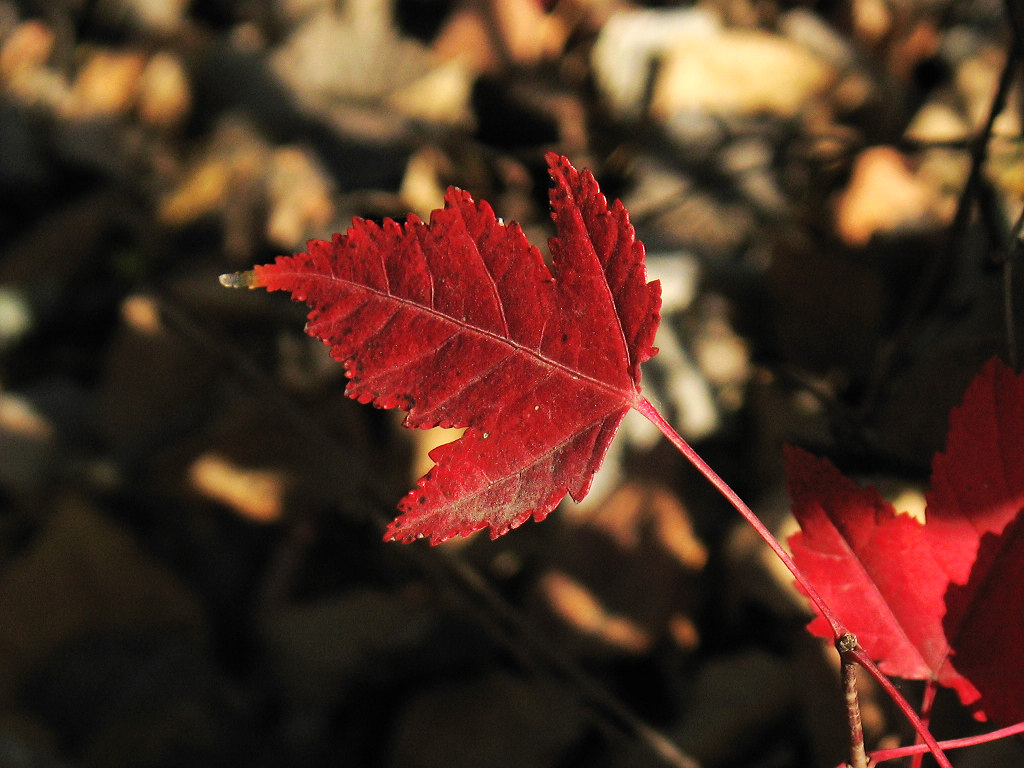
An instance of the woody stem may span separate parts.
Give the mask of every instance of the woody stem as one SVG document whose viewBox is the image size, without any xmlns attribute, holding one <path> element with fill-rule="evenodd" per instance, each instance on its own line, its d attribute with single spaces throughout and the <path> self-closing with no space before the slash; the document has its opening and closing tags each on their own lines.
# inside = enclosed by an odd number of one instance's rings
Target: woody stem
<svg viewBox="0 0 1024 768">
<path fill-rule="evenodd" d="M 857 687 L 857 663 L 850 653 L 857 648 L 857 637 L 851 633 L 846 633 L 835 641 L 836 650 L 840 653 L 842 684 L 847 713 L 850 738 L 850 755 L 849 768 L 868 768 L 868 759 L 865 751 L 862 724 Z"/>
</svg>

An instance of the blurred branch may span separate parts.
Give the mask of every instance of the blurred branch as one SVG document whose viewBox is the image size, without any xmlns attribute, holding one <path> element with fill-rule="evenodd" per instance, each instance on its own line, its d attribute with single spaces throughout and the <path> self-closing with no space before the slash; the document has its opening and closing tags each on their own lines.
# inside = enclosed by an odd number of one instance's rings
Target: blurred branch
<svg viewBox="0 0 1024 768">
<path fill-rule="evenodd" d="M 865 396 L 861 412 L 870 412 L 877 403 L 885 382 L 889 381 L 913 335 L 915 327 L 937 299 L 941 291 L 941 280 L 947 275 L 961 245 L 976 204 L 986 210 L 994 205 L 992 197 L 984 194 L 985 179 L 983 174 L 995 121 L 1006 107 L 1010 88 L 1017 73 L 1022 51 L 1022 35 L 1024 20 L 1024 9 L 1017 0 L 1007 0 L 1008 12 L 1013 28 L 1013 39 L 983 128 L 969 145 L 970 169 L 943 247 L 922 276 L 917 290 L 911 298 L 898 330 L 883 352 L 871 386 Z M 995 247 L 999 251 L 1005 242 L 1000 236 Z"/>
<path fill-rule="evenodd" d="M 1021 241 L 1021 235 L 1024 230 L 1024 210 L 1023 208 L 1012 229 L 1007 247 L 1004 253 L 1002 266 L 1003 274 L 1003 287 L 1004 319 L 1008 349 L 1008 363 L 1015 371 L 1019 371 L 1019 364 L 1017 351 L 1015 313 L 1013 306 L 1013 264 L 1015 259 L 1020 253 L 1024 245 Z"/>
</svg>

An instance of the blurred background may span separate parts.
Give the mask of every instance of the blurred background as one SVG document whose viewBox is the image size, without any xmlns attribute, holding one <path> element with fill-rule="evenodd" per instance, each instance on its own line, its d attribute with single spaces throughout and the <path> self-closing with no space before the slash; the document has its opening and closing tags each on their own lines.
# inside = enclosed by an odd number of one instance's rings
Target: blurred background
<svg viewBox="0 0 1024 768">
<path fill-rule="evenodd" d="M 303 329 L 304 310 L 281 295 L 223 290 L 216 278 L 345 230 L 353 217 L 427 217 L 453 184 L 524 226 L 541 249 L 551 233 L 543 152 L 554 149 L 594 172 L 606 193 L 625 202 L 666 298 L 657 358 L 644 366 L 645 392 L 782 538 L 792 532 L 780 447 L 791 442 L 832 458 L 845 471 L 878 485 L 900 510 L 922 511 L 931 455 L 942 448 L 948 413 L 983 360 L 995 354 L 1014 362 L 1021 280 L 1012 271 L 1023 184 L 1019 7 L 994 0 L 702 0 L 692 3 L 603 0 L 0 0 L 0 767 L 322 766 L 416 767 L 836 766 L 847 751 L 834 651 L 804 631 L 808 609 L 752 532 L 642 418 L 628 418 L 589 498 L 491 543 L 484 534 L 434 547 L 380 542 L 396 503 L 430 464 L 425 452 L 452 434 L 408 433 L 395 416 L 345 399 L 343 371 Z M 865 681 L 862 703 L 869 747 L 907 742 L 907 728 Z M 1018 741 L 958 754 L 957 766 L 1024 765 Z M 939 696 L 934 732 L 941 737 L 977 729 L 949 697 Z M 696 763 L 667 759 L 658 738 L 670 739 Z"/>
</svg>

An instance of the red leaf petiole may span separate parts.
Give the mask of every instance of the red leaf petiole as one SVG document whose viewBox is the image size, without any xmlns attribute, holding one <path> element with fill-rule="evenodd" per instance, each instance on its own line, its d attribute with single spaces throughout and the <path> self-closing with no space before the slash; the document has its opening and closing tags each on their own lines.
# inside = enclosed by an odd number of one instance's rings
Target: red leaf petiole
<svg viewBox="0 0 1024 768">
<path fill-rule="evenodd" d="M 640 397 L 633 407 L 654 424 L 663 434 L 726 499 L 755 530 L 762 539 L 789 570 L 819 612 L 830 623 L 836 642 L 850 633 L 834 613 L 773 534 L 736 493 L 673 428 L 646 398 Z M 886 676 L 859 646 L 849 653 L 879 683 L 905 715 L 937 762 L 943 768 L 953 768 L 938 743 L 912 707 Z"/>
</svg>

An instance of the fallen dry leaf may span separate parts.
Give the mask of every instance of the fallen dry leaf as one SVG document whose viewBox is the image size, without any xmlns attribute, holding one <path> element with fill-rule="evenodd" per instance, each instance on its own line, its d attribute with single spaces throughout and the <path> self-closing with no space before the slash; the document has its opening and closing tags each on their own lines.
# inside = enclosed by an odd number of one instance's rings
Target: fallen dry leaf
<svg viewBox="0 0 1024 768">
<path fill-rule="evenodd" d="M 650 111 L 658 118 L 664 121 L 684 112 L 705 112 L 729 115 L 753 115 L 766 113 L 782 118 L 793 118 L 815 97 L 825 92 L 837 75 L 830 65 L 801 46 L 781 36 L 758 31 L 724 30 L 713 36 L 698 39 L 676 47 L 667 53 L 654 87 Z"/>
<path fill-rule="evenodd" d="M 934 190 L 918 179 L 910 167 L 908 159 L 893 147 L 877 146 L 863 150 L 855 160 L 849 183 L 838 199 L 836 210 L 836 229 L 841 238 L 851 246 L 863 247 L 876 235 L 895 234 L 908 229 L 923 227 L 933 222 L 938 199 Z"/>
<path fill-rule="evenodd" d="M 258 469 L 243 467 L 213 452 L 207 452 L 198 457 L 190 466 L 189 476 L 195 490 L 204 496 L 229 507 L 245 518 L 258 523 L 276 522 L 281 518 L 286 487 L 282 471 L 276 470 Z"/>
</svg>

